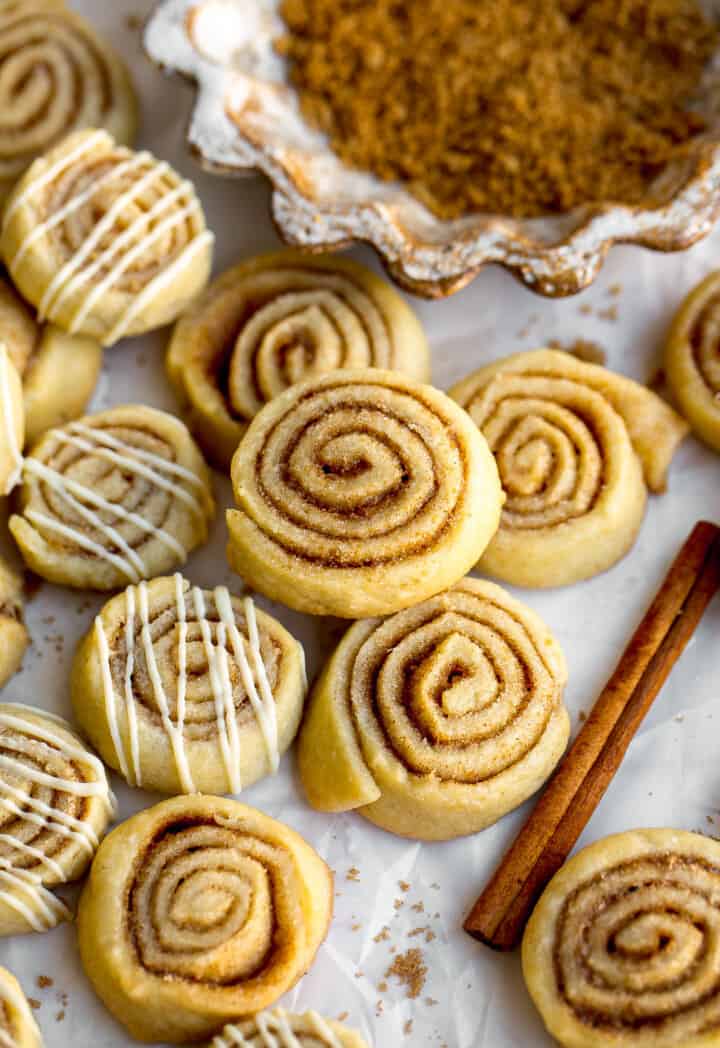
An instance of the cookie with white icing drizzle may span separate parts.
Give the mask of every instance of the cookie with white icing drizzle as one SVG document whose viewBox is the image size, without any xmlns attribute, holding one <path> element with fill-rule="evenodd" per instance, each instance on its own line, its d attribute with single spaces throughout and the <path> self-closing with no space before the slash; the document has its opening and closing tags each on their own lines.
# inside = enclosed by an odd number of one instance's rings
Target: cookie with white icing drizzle
<svg viewBox="0 0 720 1048">
<path fill-rule="evenodd" d="M 52 324 L 41 324 L 32 309 L 23 301 L 7 278 L 0 274 L 0 341 L 5 343 L 10 358 L 21 378 L 25 416 L 25 445 L 30 446 L 48 429 L 77 418 L 83 413 L 96 385 L 102 363 L 102 349 L 97 341 L 84 336 L 70 336 Z"/>
<path fill-rule="evenodd" d="M 250 1019 L 229 1024 L 210 1043 L 208 1048 L 367 1048 L 366 1042 L 356 1032 L 341 1024 L 324 1018 L 312 1009 L 301 1014 L 293 1014 L 280 1007 L 269 1011 L 262 1012 Z"/>
<path fill-rule="evenodd" d="M 176 319 L 205 285 L 210 272 L 213 240 L 192 183 L 147 152 L 135 152 L 117 144 L 105 130 L 89 130 L 73 134 L 31 166 L 12 193 L 5 209 L 0 247 L 8 271 L 26 299 L 37 308 L 41 320 L 51 321 L 70 334 L 85 334 L 109 346 L 124 337 L 152 330 Z"/>
<path fill-rule="evenodd" d="M 17 979 L 6 969 L 0 967 L 0 1048 L 43 1048 L 43 1041 L 28 1001 Z"/>
<path fill-rule="evenodd" d="M 25 421 L 21 378 L 10 357 L 7 346 L 4 342 L 0 341 L 0 495 L 8 495 L 20 480 L 22 464 L 22 448 L 24 443 Z"/>
<path fill-rule="evenodd" d="M 20 668 L 23 657 L 29 643 L 29 635 L 23 621 L 22 606 L 22 581 L 0 557 L 0 689 Z"/>
<path fill-rule="evenodd" d="M 45 931 L 72 917 L 67 905 L 50 889 L 83 876 L 114 813 L 114 802 L 103 766 L 61 718 L 21 704 L 0 704 L 0 936 Z"/>
<path fill-rule="evenodd" d="M 208 469 L 184 424 L 172 415 L 146 406 L 130 405 L 111 409 L 46 433 L 24 462 L 18 512 L 10 518 L 10 529 L 27 564 L 39 575 L 55 583 L 81 589 L 109 590 L 161 574 L 185 562 L 190 551 L 206 540 L 214 509 Z"/>
<path fill-rule="evenodd" d="M 256 608 L 251 598 L 233 597 L 224 586 L 205 591 L 177 575 L 129 587 L 106 604 L 78 648 L 72 672 L 72 698 L 77 721 L 105 762 L 119 772 L 129 784 L 169 793 L 235 793 L 278 768 L 280 755 L 289 747 L 297 732 L 306 691 L 304 656 L 301 646 L 275 619 Z"/>
<path fill-rule="evenodd" d="M 117 54 L 103 41 L 98 38 L 89 24 L 60 0 L 3 0 L 0 4 L 0 107 L 3 117 L 0 133 L 0 200 L 4 199 L 16 181 L 36 158 L 72 132 L 88 127 L 105 127 L 120 141 L 131 144 L 135 136 L 137 123 L 137 102 L 127 69 Z"/>
</svg>

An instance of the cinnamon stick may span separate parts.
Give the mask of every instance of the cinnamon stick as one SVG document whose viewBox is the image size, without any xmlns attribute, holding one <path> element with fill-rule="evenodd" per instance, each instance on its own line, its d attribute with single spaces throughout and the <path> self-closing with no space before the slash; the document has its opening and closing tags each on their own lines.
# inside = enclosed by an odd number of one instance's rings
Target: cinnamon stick
<svg viewBox="0 0 720 1048">
<path fill-rule="evenodd" d="M 510 950 L 518 944 L 532 909 L 547 883 L 563 864 L 611 782 L 638 727 L 694 631 L 714 593 L 720 588 L 720 527 L 703 521 L 697 524 L 672 565 L 664 581 L 577 738 L 558 767 L 534 809 L 463 925 L 468 933 L 495 949 Z"/>
</svg>

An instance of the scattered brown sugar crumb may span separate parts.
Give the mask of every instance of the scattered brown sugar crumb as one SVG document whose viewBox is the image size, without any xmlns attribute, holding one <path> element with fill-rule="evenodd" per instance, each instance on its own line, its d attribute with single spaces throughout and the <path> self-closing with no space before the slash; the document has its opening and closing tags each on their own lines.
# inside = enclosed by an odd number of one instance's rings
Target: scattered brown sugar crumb
<svg viewBox="0 0 720 1048">
<path fill-rule="evenodd" d="M 438 1001 L 435 999 L 431 997 L 426 997 L 424 1002 L 427 1006 L 432 1007 L 437 1005 Z"/>
<path fill-rule="evenodd" d="M 405 893 L 410 891 L 411 886 L 408 882 L 402 880 L 398 881 L 399 889 Z"/>
<path fill-rule="evenodd" d="M 337 1017 L 337 1021 L 342 1023 L 343 1022 L 349 1017 L 349 1012 L 345 1011 L 342 1011 Z"/>
<path fill-rule="evenodd" d="M 384 1009 L 384 1003 L 381 999 L 376 1002 L 376 1006 L 375 1011 L 376 1017 L 380 1017 L 383 1013 Z"/>
<path fill-rule="evenodd" d="M 587 316 L 592 315 L 593 310 L 591 305 L 587 303 L 583 303 L 585 304 L 580 305 L 579 310 L 580 313 Z"/>
<path fill-rule="evenodd" d="M 608 287 L 607 291 L 608 295 L 615 297 L 619 296 L 622 292 L 623 288 L 621 283 L 614 283 Z"/>
<path fill-rule="evenodd" d="M 611 306 L 597 311 L 597 318 L 611 322 L 616 322 L 618 318 L 618 308 L 615 304 Z"/>
<path fill-rule="evenodd" d="M 695 0 L 453 0 L 283 0 L 280 9 L 288 30 L 276 46 L 288 58 L 291 81 L 297 87 L 305 117 L 327 134 L 337 154 L 350 166 L 371 171 L 384 180 L 400 180 L 438 215 L 449 219 L 474 211 L 528 216 L 564 212 L 585 202 L 614 200 L 633 204 L 646 197 L 649 183 L 706 126 L 702 116 L 686 107 L 715 45 L 716 32 Z"/>
<path fill-rule="evenodd" d="M 587 714 L 582 709 L 580 712 L 579 710 L 578 718 L 580 723 L 584 723 L 587 718 Z"/>
<path fill-rule="evenodd" d="M 33 1010 L 39 1010 L 41 1007 L 41 1002 L 35 998 L 28 997 L 28 1002 Z"/>
<path fill-rule="evenodd" d="M 61 1010 L 56 1013 L 55 1018 L 56 1022 L 61 1022 L 64 1020 L 65 1016 L 65 1010 Z"/>
<path fill-rule="evenodd" d="M 36 980 L 37 986 L 41 989 L 52 987 L 55 981 L 50 977 L 45 975 L 39 975 Z"/>
<path fill-rule="evenodd" d="M 384 980 L 379 983 L 377 988 L 380 993 L 385 993 L 388 989 L 388 983 Z"/>
<path fill-rule="evenodd" d="M 410 1019 L 405 1022 L 403 1029 L 404 1036 L 408 1036 L 412 1033 L 413 1025 L 413 1021 L 414 1020 Z"/>
<path fill-rule="evenodd" d="M 395 898 L 393 905 L 395 910 L 397 911 L 401 909 L 404 905 L 404 900 L 399 898 Z"/>
<path fill-rule="evenodd" d="M 424 962 L 422 951 L 418 948 L 412 948 L 403 953 L 396 956 L 385 974 L 386 979 L 395 978 L 405 987 L 407 998 L 415 999 L 419 997 L 424 987 L 428 970 L 427 966 Z"/>
<path fill-rule="evenodd" d="M 128 30 L 135 32 L 143 28 L 144 21 L 143 16 L 137 13 L 129 13 L 125 19 L 125 24 Z"/>
<path fill-rule="evenodd" d="M 384 925 L 380 932 L 376 934 L 373 938 L 374 943 L 378 943 L 389 940 L 390 935 L 390 929 L 388 925 Z"/>
<path fill-rule="evenodd" d="M 607 356 L 605 350 L 598 344 L 590 340 L 579 338 L 572 342 L 565 344 L 554 338 L 547 343 L 551 348 L 558 349 L 571 355 L 584 362 L 602 365 L 606 363 Z"/>
<path fill-rule="evenodd" d="M 358 882 L 360 877 L 360 870 L 353 866 L 347 871 L 346 876 L 346 880 L 353 882 Z"/>
<path fill-rule="evenodd" d="M 411 910 L 416 913 L 424 913 L 425 911 L 424 902 L 420 901 L 411 906 Z"/>
<path fill-rule="evenodd" d="M 418 927 L 410 931 L 407 937 L 412 938 L 423 935 L 426 943 L 432 942 L 436 937 L 435 933 L 429 925 Z"/>
</svg>

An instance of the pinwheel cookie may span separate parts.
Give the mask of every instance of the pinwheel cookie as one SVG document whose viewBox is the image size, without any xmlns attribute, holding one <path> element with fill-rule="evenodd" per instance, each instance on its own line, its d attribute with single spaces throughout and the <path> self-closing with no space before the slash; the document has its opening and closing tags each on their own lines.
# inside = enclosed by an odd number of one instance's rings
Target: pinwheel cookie
<svg viewBox="0 0 720 1048">
<path fill-rule="evenodd" d="M 17 513 L 10 518 L 10 529 L 25 560 L 33 571 L 52 582 L 77 588 L 108 590 L 168 571 L 185 561 L 189 552 L 207 539 L 209 523 L 215 513 L 209 475 L 201 455 L 183 423 L 169 414 L 139 404 L 115 408 L 48 432 L 25 459 Z"/>
<path fill-rule="evenodd" d="M 232 478 L 237 509 L 228 512 L 230 563 L 254 588 L 301 611 L 352 618 L 389 613 L 437 593 L 464 575 L 479 557 L 497 528 L 502 500 L 496 465 L 485 441 L 467 414 L 441 392 L 394 372 L 377 369 L 342 370 L 292 387 L 265 406 L 252 422 L 232 462 Z"/>
<path fill-rule="evenodd" d="M 525 932 L 522 949 L 523 972 L 530 993 L 551 1035 L 565 1048 L 716 1048 L 720 1043 L 720 951 L 717 946 L 720 923 L 720 844 L 702 835 L 667 829 L 626 832 L 601 840 L 578 853 L 554 877 L 538 903 Z"/>
<path fill-rule="evenodd" d="M 29 635 L 23 622 L 22 607 L 22 585 L 20 580 L 6 563 L 0 557 L 0 687 L 4 686 L 11 677 L 19 670 L 24 655 L 29 643 Z"/>
<path fill-rule="evenodd" d="M 54 146 L 70 133 L 86 127 L 104 127 L 120 141 L 130 144 L 135 136 L 137 117 L 134 91 L 124 64 L 106 43 L 98 39 L 87 22 L 69 9 L 62 0 L 1 0 L 0 5 L 0 110 L 3 116 L 0 132 L 0 201 L 4 198 L 18 178 L 39 155 Z"/>
<path fill-rule="evenodd" d="M 109 346 L 125 336 L 141 333 L 174 321 L 206 284 L 210 271 L 213 237 L 206 228 L 204 214 L 191 183 L 147 152 L 134 152 L 117 144 L 106 131 L 88 130 L 70 136 L 31 166 L 11 194 L 5 209 L 0 247 L 6 266 L 23 296 L 37 308 L 40 319 L 51 321 L 69 333 L 87 335 Z"/>
<path fill-rule="evenodd" d="M 686 299 L 675 317 L 668 336 L 665 355 L 665 367 L 668 383 L 682 412 L 697 435 L 716 451 L 720 451 L 720 273 L 715 272 L 705 279 Z"/>
<path fill-rule="evenodd" d="M 0 1048 L 43 1048 L 43 1042 L 29 1003 L 19 984 L 13 975 L 4 968 L 0 968 Z"/>
<path fill-rule="evenodd" d="M 77 721 L 104 760 L 131 784 L 170 793 L 235 793 L 278 768 L 280 755 L 289 747 L 298 729 L 306 688 L 303 648 L 275 619 L 256 608 L 251 598 L 233 598 L 224 586 L 205 592 L 177 575 L 130 587 L 107 604 L 78 648 L 72 675 L 72 697 Z"/>
<path fill-rule="evenodd" d="M 293 384 L 340 368 L 377 367 L 399 371 L 422 382 L 429 378 L 429 351 L 420 323 L 399 294 L 381 279 L 362 266 L 344 258 L 313 256 L 289 250 L 252 258 L 223 273 L 179 321 L 172 336 L 167 357 L 168 374 L 185 402 L 191 428 L 209 457 L 227 468 L 249 422 L 267 402 Z"/>
<path fill-rule="evenodd" d="M 22 465 L 22 450 L 25 434 L 25 414 L 23 402 L 22 385 L 20 376 L 8 353 L 7 345 L 0 341 L 0 496 L 9 494 L 20 480 Z"/>
<path fill-rule="evenodd" d="M 21 377 L 25 418 L 25 444 L 30 446 L 48 429 L 79 417 L 83 412 L 94 390 L 102 363 L 102 351 L 98 341 L 85 337 L 68 335 L 52 324 L 40 325 L 34 314 L 8 281 L 0 277 L 0 342 L 5 344 L 10 358 Z"/>
<path fill-rule="evenodd" d="M 561 697 L 568 673 L 563 654 L 547 628 L 533 612 L 493 583 L 467 578 L 448 591 L 384 619 L 370 619 L 356 623 L 346 633 L 315 686 L 300 737 L 298 756 L 301 780 L 310 804 L 323 811 L 355 810 L 373 822 L 397 834 L 420 839 L 446 839 L 483 829 L 523 801 L 547 779 L 563 752 L 568 738 L 570 722 Z"/>
<path fill-rule="evenodd" d="M 332 911 L 332 877 L 325 863 L 297 833 L 260 812 L 231 800 L 198 795 L 169 799 L 127 820 L 106 838 L 96 856 L 79 905 L 78 928 L 81 959 L 87 975 L 106 1006 L 136 1039 L 177 1043 L 212 1037 L 227 1023 L 270 1007 L 306 972 L 326 934 Z"/>
<path fill-rule="evenodd" d="M 17 704 L 0 704 L 0 936 L 47 930 L 72 916 L 66 906 L 50 889 L 81 877 L 87 868 L 112 815 L 114 803 L 102 763 L 86 748 L 65 721 L 39 710 Z"/>
<path fill-rule="evenodd" d="M 678 443 L 688 433 L 684 421 L 654 393 L 633 381 L 597 365 L 582 362 L 564 352 L 539 350 L 504 358 L 478 370 L 450 390 L 450 394 L 468 411 L 494 452 L 506 498 L 499 530 L 479 563 L 480 570 L 516 585 L 535 587 L 566 585 L 601 573 L 627 553 L 636 539 L 646 507 L 647 491 L 659 492 L 665 489 L 667 469 Z"/>
<path fill-rule="evenodd" d="M 260 1013 L 251 1019 L 230 1024 L 210 1042 L 208 1048 L 367 1048 L 366 1044 L 358 1034 L 337 1022 L 325 1019 L 316 1012 L 310 1011 L 300 1014 L 293 1014 L 279 1008 L 274 1010 Z"/>
</svg>

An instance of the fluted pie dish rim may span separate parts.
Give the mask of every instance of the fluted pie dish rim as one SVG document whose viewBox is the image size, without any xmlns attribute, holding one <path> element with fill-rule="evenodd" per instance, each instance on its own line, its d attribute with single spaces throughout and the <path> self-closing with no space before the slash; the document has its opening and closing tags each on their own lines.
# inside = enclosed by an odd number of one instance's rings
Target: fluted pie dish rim
<svg viewBox="0 0 720 1048">
<path fill-rule="evenodd" d="M 569 213 L 528 220 L 499 215 L 475 215 L 448 222 L 435 217 L 406 190 L 344 166 L 320 135 L 300 118 L 295 92 L 287 85 L 281 59 L 273 53 L 272 41 L 283 29 L 277 14 L 278 0 L 252 0 L 242 10 L 259 42 L 246 35 L 233 45 L 234 20 L 229 13 L 210 33 L 196 29 L 196 12 L 214 7 L 219 21 L 234 0 L 160 0 L 145 25 L 144 50 L 159 67 L 195 82 L 197 96 L 187 132 L 187 143 L 206 171 L 227 176 L 261 172 L 272 185 L 271 215 L 284 241 L 312 252 L 331 251 L 359 241 L 372 245 L 392 278 L 406 290 L 427 298 L 444 298 L 470 283 L 487 264 L 500 264 L 532 290 L 550 298 L 575 294 L 594 282 L 612 245 L 630 243 L 664 252 L 684 250 L 709 233 L 720 212 L 720 119 L 717 114 L 717 84 L 710 72 L 699 93 L 701 109 L 709 112 L 709 130 L 691 141 L 683 158 L 671 164 L 656 181 L 660 205 L 649 196 L 639 205 L 608 203 L 585 205 Z M 287 133 L 277 134 L 284 120 Z"/>
</svg>

